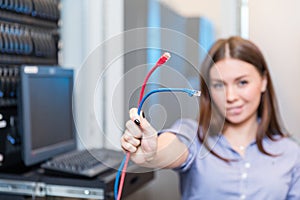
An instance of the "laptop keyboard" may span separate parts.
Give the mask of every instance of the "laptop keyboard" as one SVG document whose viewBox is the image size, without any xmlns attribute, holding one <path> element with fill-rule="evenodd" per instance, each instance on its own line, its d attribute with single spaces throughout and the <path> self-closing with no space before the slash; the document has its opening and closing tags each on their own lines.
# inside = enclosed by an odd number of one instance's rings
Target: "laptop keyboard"
<svg viewBox="0 0 300 200">
<path fill-rule="evenodd" d="M 106 149 L 101 148 L 97 149 L 89 149 L 72 151 L 62 155 L 60 155 L 42 164 L 41 167 L 47 171 L 55 173 L 55 172 L 59 173 L 63 173 L 71 175 L 77 175 L 87 177 L 93 177 L 99 174 L 107 171 L 111 169 L 117 169 L 121 163 L 124 155 L 122 152 Z"/>
</svg>

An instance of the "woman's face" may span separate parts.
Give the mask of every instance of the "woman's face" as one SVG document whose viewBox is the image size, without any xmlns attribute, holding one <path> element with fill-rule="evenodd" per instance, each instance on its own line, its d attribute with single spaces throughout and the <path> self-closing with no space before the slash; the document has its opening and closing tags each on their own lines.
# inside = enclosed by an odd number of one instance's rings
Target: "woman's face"
<svg viewBox="0 0 300 200">
<path fill-rule="evenodd" d="M 260 103 L 261 97 L 261 93 L 265 91 L 267 83 L 265 76 L 261 76 L 253 65 L 243 61 L 237 59 L 227 58 L 216 62 L 210 70 L 210 90 L 212 98 L 214 102 L 217 106 L 221 113 L 224 113 L 225 117 L 228 122 L 236 125 L 241 124 L 250 120 L 256 120 L 257 114 L 257 110 Z"/>
</svg>

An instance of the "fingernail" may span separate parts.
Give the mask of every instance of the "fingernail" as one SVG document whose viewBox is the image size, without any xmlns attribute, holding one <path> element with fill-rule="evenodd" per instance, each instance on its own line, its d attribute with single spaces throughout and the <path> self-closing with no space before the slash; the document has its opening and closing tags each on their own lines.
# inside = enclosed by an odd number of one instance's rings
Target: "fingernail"
<svg viewBox="0 0 300 200">
<path fill-rule="evenodd" d="M 140 121 L 137 119 L 134 120 L 134 121 L 136 125 L 140 126 Z"/>
<path fill-rule="evenodd" d="M 143 110 L 142 113 L 142 117 L 145 118 L 145 114 Z"/>
</svg>

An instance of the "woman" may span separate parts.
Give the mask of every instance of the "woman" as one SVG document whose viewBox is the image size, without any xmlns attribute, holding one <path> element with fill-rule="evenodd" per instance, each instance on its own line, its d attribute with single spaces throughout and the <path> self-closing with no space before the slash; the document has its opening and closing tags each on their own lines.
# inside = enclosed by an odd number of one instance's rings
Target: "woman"
<svg viewBox="0 0 300 200">
<path fill-rule="evenodd" d="M 280 119 L 273 87 L 267 65 L 261 52 L 252 42 L 238 37 L 231 37 L 227 39 L 218 40 L 211 48 L 201 68 L 201 83 L 200 118 L 199 123 L 192 120 L 184 119 L 179 120 L 169 129 L 157 133 L 144 117 L 144 115 L 138 116 L 135 108 L 130 110 L 130 119 L 126 124 L 126 129 L 121 139 L 122 149 L 131 152 L 131 159 L 136 163 L 143 166 L 157 168 L 171 168 L 177 170 L 180 175 L 182 199 L 256 199 L 267 200 L 300 199 L 300 148 L 283 130 Z"/>
</svg>

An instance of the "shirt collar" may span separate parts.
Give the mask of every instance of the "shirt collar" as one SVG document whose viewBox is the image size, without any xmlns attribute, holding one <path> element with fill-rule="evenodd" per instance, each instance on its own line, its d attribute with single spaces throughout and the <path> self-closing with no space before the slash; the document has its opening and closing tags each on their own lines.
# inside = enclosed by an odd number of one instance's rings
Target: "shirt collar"
<svg viewBox="0 0 300 200">
<path fill-rule="evenodd" d="M 218 141 L 220 144 L 220 145 L 224 147 L 232 150 L 232 148 L 230 144 L 226 138 L 223 134 L 219 134 L 218 136 L 217 135 L 215 141 L 218 137 Z M 256 145 L 256 140 L 253 140 L 246 148 Z M 266 138 L 263 139 L 266 140 Z"/>
</svg>

